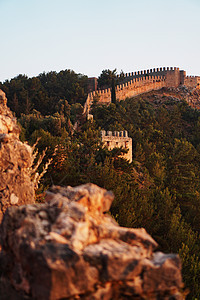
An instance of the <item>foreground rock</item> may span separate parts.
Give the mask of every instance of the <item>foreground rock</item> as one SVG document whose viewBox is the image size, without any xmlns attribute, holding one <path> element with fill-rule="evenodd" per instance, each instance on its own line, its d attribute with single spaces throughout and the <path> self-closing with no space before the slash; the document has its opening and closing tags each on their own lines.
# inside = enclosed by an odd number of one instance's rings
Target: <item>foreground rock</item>
<svg viewBox="0 0 200 300">
<path fill-rule="evenodd" d="M 54 187 L 48 192 L 45 204 L 16 207 L 10 207 L 5 214 L 1 227 L 3 251 L 5 265 L 4 270 L 4 278 L 8 277 L 14 288 L 21 295 L 21 299 L 55 300 L 61 299 L 183 299 L 179 292 L 182 285 L 180 260 L 177 255 L 167 255 L 160 252 L 153 252 L 158 244 L 148 235 L 144 229 L 131 229 L 119 227 L 111 217 L 105 213 L 109 209 L 113 199 L 113 194 L 92 184 L 87 184 L 74 188 L 69 187 L 65 188 Z"/>
<path fill-rule="evenodd" d="M 19 137 L 19 133 L 20 131 L 16 121 L 11 112 L 6 105 L 7 101 L 6 97 L 4 92 L 0 90 L 0 221 L 7 208 L 12 205 L 21 205 L 27 203 L 34 203 L 34 186 L 30 178 L 29 169 L 31 166 L 33 161 L 32 153 L 32 149 L 27 145 L 20 142 Z"/>
</svg>

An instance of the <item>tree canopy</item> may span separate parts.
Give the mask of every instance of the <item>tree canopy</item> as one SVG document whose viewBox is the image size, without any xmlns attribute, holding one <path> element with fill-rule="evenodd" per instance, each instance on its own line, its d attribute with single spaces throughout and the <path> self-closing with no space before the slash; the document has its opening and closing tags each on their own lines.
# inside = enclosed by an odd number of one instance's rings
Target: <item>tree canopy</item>
<svg viewBox="0 0 200 300">
<path fill-rule="evenodd" d="M 73 104 L 79 103 L 82 105 L 84 104 L 87 97 L 87 93 L 88 77 L 80 74 L 77 74 L 73 71 L 69 70 L 65 70 L 58 73 L 56 72 L 43 73 L 36 77 L 30 78 L 24 75 L 20 75 L 14 78 L 9 81 L 8 80 L 3 83 L 0 83 L 0 88 L 6 93 L 8 100 L 8 105 L 15 113 L 18 118 L 22 113 L 27 114 L 31 113 L 34 109 L 41 112 L 43 115 L 52 114 L 57 112 L 58 103 L 60 100 L 67 101 L 70 105 Z"/>
<path fill-rule="evenodd" d="M 117 71 L 116 69 L 112 70 L 106 69 L 105 71 L 104 69 L 98 78 L 98 86 L 100 89 L 104 89 L 112 86 L 113 81 L 117 79 Z"/>
</svg>

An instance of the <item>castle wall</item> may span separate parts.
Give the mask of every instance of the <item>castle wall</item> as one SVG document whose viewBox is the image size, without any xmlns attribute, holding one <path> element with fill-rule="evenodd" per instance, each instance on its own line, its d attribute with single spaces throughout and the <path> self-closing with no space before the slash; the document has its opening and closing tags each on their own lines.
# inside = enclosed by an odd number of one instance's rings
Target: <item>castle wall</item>
<svg viewBox="0 0 200 300">
<path fill-rule="evenodd" d="M 84 105 L 83 111 L 83 115 L 88 115 L 90 111 L 90 109 L 93 99 L 91 94 L 93 93 L 91 91 L 88 95 L 88 96 Z"/>
<path fill-rule="evenodd" d="M 116 98 L 119 100 L 125 100 L 126 98 L 130 98 L 153 90 L 157 90 L 160 89 L 165 86 L 165 80 L 163 77 L 157 76 L 151 76 L 147 77 L 141 78 L 130 80 L 132 81 L 122 85 L 120 85 L 116 87 Z"/>
<path fill-rule="evenodd" d="M 183 85 L 184 85 L 184 83 L 186 75 L 186 71 L 182 70 L 180 72 L 180 84 Z"/>
<path fill-rule="evenodd" d="M 158 76 L 150 76 L 146 77 L 143 77 L 134 79 L 129 82 L 116 86 L 116 98 L 119 100 L 124 100 L 128 98 L 142 94 L 153 90 L 157 90 L 162 88 L 162 87 L 166 86 L 165 79 L 164 77 Z M 88 97 L 86 102 L 86 106 L 91 105 L 92 101 L 96 98 L 100 104 L 107 104 L 111 103 L 111 89 L 106 89 L 104 90 L 94 91 L 88 94 Z M 85 108 L 86 112 L 87 108 Z"/>
<path fill-rule="evenodd" d="M 184 85 L 186 85 L 187 87 L 196 88 L 200 88 L 200 77 L 196 76 L 187 76 L 186 78 L 185 76 Z"/>
<path fill-rule="evenodd" d="M 163 67 L 164 68 L 156 68 L 140 71 L 130 73 L 126 73 L 124 78 L 124 82 L 127 82 L 134 79 L 147 77 L 152 76 L 161 76 L 166 78 L 166 86 L 171 87 L 177 87 L 180 85 L 181 81 L 181 73 L 184 71 L 180 71 L 179 68 L 174 67 L 169 68 L 168 66 L 167 68 Z"/>
<path fill-rule="evenodd" d="M 176 87 L 180 86 L 181 82 L 181 77 L 179 69 L 175 69 L 173 70 L 167 71 L 166 76 L 166 87 Z"/>
<path fill-rule="evenodd" d="M 102 130 L 101 132 L 102 142 L 103 142 L 105 146 L 107 146 L 109 150 L 113 150 L 111 149 L 117 148 L 124 147 L 122 148 L 128 149 L 128 153 L 124 154 L 122 157 L 128 160 L 130 161 L 128 162 L 132 162 L 132 138 L 128 137 L 128 132 L 126 131 L 113 131 L 115 132 L 109 131 L 105 132 L 107 131 Z"/>
<path fill-rule="evenodd" d="M 164 68 L 157 68 L 146 70 L 129 73 L 126 73 L 124 77 L 118 76 L 123 83 L 116 87 L 116 98 L 119 100 L 124 100 L 127 98 L 133 97 L 153 90 L 157 90 L 163 87 L 177 87 L 183 85 L 194 88 L 200 88 L 200 77 L 196 76 L 195 77 L 187 76 L 185 71 L 175 67 L 168 68 L 162 67 Z M 101 104 L 111 104 L 111 89 L 99 90 L 97 92 L 97 82 L 95 78 L 91 78 L 91 89 L 93 85 L 93 91 L 90 92 L 84 106 L 84 111 L 83 113 L 88 115 L 93 101 L 95 98 Z"/>
</svg>

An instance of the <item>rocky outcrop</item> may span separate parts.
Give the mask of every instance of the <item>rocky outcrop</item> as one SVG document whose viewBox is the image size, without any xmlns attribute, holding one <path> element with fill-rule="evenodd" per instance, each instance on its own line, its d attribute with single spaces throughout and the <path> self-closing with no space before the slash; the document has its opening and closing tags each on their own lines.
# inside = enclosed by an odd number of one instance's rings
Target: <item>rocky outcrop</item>
<svg viewBox="0 0 200 300">
<path fill-rule="evenodd" d="M 0 90 L 0 221 L 7 208 L 12 205 L 21 205 L 27 203 L 34 203 L 34 186 L 30 178 L 29 170 L 33 162 L 32 153 L 31 147 L 19 141 L 19 133 L 20 131 L 16 121 L 6 104 L 7 100 L 4 92 Z"/>
<path fill-rule="evenodd" d="M 63 188 L 54 186 L 47 194 L 46 203 L 42 204 L 25 205 L 18 207 L 9 207 L 5 215 L 1 227 L 1 240 L 5 264 L 4 269 L 4 278 L 8 276 L 13 288 L 19 292 L 22 299 L 54 300 L 59 299 L 154 299 L 183 299 L 179 291 L 182 285 L 180 260 L 178 256 L 173 254 L 165 254 L 154 251 L 158 244 L 142 229 L 132 229 L 119 227 L 113 219 L 107 213 L 113 200 L 113 194 L 92 184 L 87 184 L 75 188 L 69 187 Z"/>
</svg>

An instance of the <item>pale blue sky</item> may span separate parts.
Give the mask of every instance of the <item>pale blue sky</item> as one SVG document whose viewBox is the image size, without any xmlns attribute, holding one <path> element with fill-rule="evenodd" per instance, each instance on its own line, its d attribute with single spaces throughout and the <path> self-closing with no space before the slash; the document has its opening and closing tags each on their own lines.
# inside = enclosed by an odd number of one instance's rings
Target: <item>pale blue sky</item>
<svg viewBox="0 0 200 300">
<path fill-rule="evenodd" d="M 98 76 L 103 69 L 112 69 L 117 68 L 118 72 L 122 71 L 129 72 L 163 66 L 176 66 L 186 70 L 189 75 L 200 75 L 200 0 L 137 0 L 39 0 L 0 0 L 1 27 L 0 64 L 0 82 L 21 74 L 25 74 L 31 77 L 43 72 L 54 70 L 58 72 L 65 69 L 71 69 L 78 73 L 85 74 L 89 76 Z"/>
</svg>

